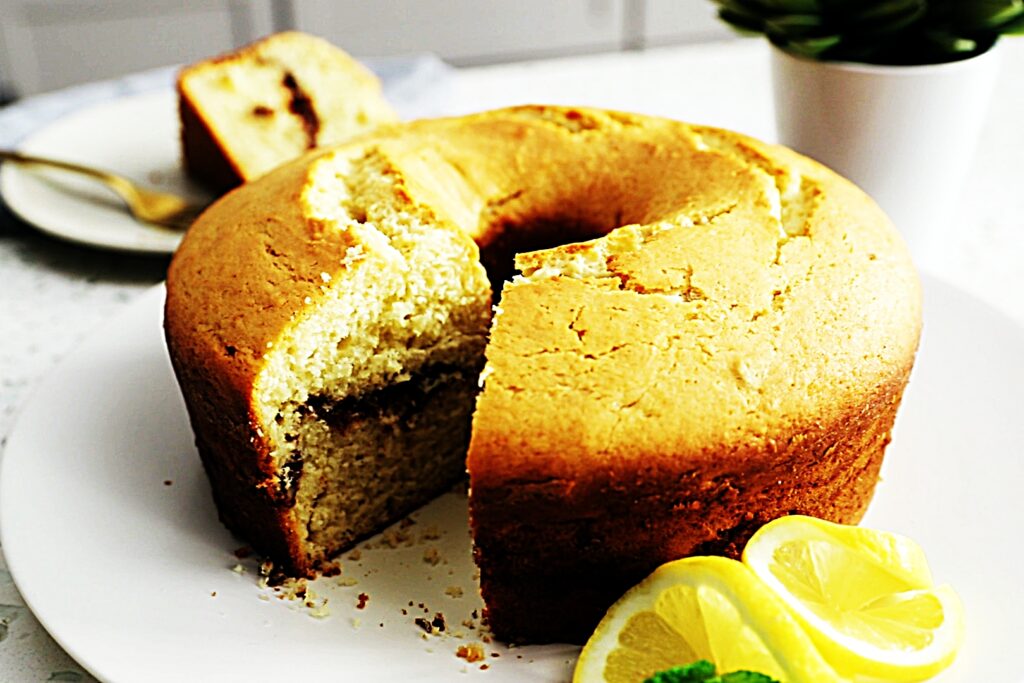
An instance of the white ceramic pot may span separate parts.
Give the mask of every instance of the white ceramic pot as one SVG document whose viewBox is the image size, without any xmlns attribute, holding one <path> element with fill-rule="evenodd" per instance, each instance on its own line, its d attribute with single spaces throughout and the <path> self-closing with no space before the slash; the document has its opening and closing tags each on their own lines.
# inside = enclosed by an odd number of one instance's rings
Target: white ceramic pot
<svg viewBox="0 0 1024 683">
<path fill-rule="evenodd" d="M 854 181 L 877 201 L 901 231 L 919 265 L 941 267 L 944 253 L 954 242 L 952 231 L 971 227 L 953 225 L 961 187 L 966 179 L 985 119 L 1000 61 L 998 47 L 974 58 L 942 64 L 915 66 L 884 66 L 839 62 L 821 62 L 798 58 L 773 48 L 772 73 L 779 141 L 827 165 Z"/>
</svg>

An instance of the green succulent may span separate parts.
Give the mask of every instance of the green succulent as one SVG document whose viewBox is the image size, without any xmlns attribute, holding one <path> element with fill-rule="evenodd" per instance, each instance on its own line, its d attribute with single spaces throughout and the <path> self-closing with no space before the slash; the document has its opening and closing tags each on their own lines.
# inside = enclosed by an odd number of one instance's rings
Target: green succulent
<svg viewBox="0 0 1024 683">
<path fill-rule="evenodd" d="M 992 47 L 1002 34 L 1024 33 L 1024 0 L 712 0 L 718 7 L 719 17 L 741 31 L 762 33 L 776 46 L 795 55 L 822 60 L 901 65 L 938 63 L 961 60 L 983 53 Z"/>
</svg>

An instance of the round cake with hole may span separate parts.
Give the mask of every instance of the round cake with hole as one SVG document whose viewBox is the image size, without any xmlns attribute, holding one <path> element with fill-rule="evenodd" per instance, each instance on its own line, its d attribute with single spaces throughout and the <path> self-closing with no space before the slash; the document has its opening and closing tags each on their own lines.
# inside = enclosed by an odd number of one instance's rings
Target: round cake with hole
<svg viewBox="0 0 1024 683">
<path fill-rule="evenodd" d="M 890 222 L 863 192 L 831 171 L 789 150 L 727 131 L 645 116 L 581 108 L 530 106 L 386 127 L 341 146 L 310 154 L 234 191 L 210 208 L 187 234 L 168 273 L 165 327 L 170 353 L 223 522 L 292 574 L 314 576 L 337 553 L 405 516 L 470 473 L 470 522 L 490 628 L 502 640 L 582 642 L 620 593 L 666 561 L 693 554 L 736 555 L 760 524 L 794 512 L 845 523 L 858 522 L 872 496 L 899 404 L 913 365 L 921 326 L 920 287 L 906 248 Z"/>
</svg>

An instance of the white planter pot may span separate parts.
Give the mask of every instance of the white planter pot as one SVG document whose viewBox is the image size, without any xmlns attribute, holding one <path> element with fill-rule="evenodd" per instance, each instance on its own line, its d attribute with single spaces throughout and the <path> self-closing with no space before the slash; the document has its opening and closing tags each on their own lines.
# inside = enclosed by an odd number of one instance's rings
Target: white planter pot
<svg viewBox="0 0 1024 683">
<path fill-rule="evenodd" d="M 911 66 L 884 66 L 838 62 L 820 62 L 798 58 L 773 48 L 772 71 L 779 142 L 822 162 L 858 184 L 880 204 L 903 235 L 918 265 L 940 267 L 945 251 L 954 243 L 952 231 L 972 227 L 953 225 L 961 187 L 965 181 L 985 119 L 999 65 L 999 47 L 971 59 L 935 65 Z"/>
</svg>

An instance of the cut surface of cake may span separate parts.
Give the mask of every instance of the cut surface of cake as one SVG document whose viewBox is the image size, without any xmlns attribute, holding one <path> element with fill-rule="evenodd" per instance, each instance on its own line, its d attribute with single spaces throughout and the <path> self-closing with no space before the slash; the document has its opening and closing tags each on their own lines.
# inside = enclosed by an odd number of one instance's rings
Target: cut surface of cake
<svg viewBox="0 0 1024 683">
<path fill-rule="evenodd" d="M 394 126 L 287 165 L 217 202 L 189 232 L 170 268 L 165 323 L 169 348 L 222 519 L 293 573 L 309 575 L 354 541 L 394 521 L 461 477 L 468 443 L 471 527 L 488 618 L 496 636 L 513 641 L 581 641 L 620 593 L 664 561 L 695 553 L 736 554 L 757 526 L 783 514 L 802 513 L 842 522 L 858 521 L 871 497 L 920 333 L 920 290 L 905 247 L 885 216 L 859 189 L 811 160 L 738 134 L 650 117 L 589 109 L 535 106 Z M 504 286 L 492 325 L 487 275 L 500 287 L 516 254 L 516 275 Z"/>
<path fill-rule="evenodd" d="M 226 196 L 199 220 L 169 270 L 166 325 L 170 350 L 222 520 L 292 574 L 311 575 L 335 552 L 414 510 L 461 479 L 489 312 L 489 288 L 473 241 L 458 230 L 436 226 L 428 209 L 407 202 L 405 188 L 388 161 L 374 146 L 354 146 L 282 170 Z"/>
<path fill-rule="evenodd" d="M 219 192 L 251 180 L 313 148 L 337 143 L 380 125 L 398 120 L 393 110 L 383 97 L 378 78 L 344 52 L 321 38 L 298 32 L 278 33 L 231 53 L 190 65 L 181 71 L 177 80 L 184 164 L 189 174 Z"/>
</svg>

